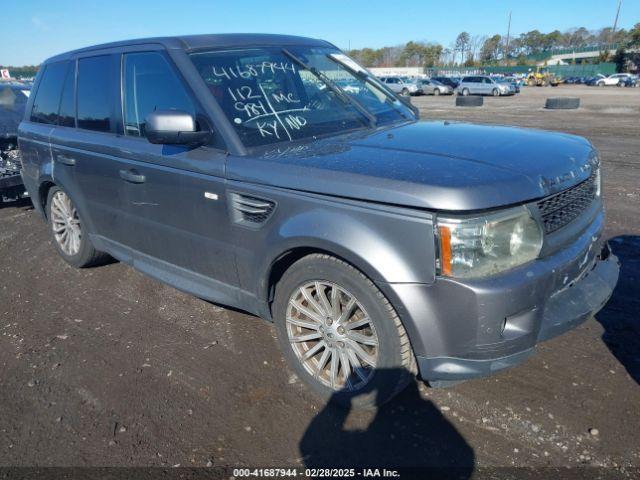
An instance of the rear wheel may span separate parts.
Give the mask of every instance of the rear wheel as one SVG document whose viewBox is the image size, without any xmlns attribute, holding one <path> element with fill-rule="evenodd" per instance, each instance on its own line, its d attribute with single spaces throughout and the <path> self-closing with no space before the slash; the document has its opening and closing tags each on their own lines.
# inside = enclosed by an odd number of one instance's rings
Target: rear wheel
<svg viewBox="0 0 640 480">
<path fill-rule="evenodd" d="M 80 268 L 91 266 L 101 263 L 108 259 L 108 255 L 95 249 L 88 237 L 85 226 L 75 206 L 65 191 L 56 186 L 49 190 L 47 202 L 47 215 L 55 247 L 66 262 L 75 267 Z"/>
<path fill-rule="evenodd" d="M 315 254 L 303 258 L 289 268 L 277 286 L 274 304 L 274 317 L 279 340 L 285 358 L 297 375 L 323 399 L 348 406 L 367 407 L 384 403 L 400 392 L 411 378 L 410 372 L 415 370 L 415 362 L 407 335 L 393 307 L 373 283 L 358 270 L 344 262 L 328 255 Z"/>
</svg>

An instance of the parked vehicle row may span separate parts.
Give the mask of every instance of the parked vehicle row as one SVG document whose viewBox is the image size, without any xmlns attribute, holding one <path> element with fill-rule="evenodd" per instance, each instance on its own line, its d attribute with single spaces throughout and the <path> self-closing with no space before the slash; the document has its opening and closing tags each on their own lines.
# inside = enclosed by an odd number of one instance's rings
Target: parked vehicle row
<svg viewBox="0 0 640 480">
<path fill-rule="evenodd" d="M 638 75 L 627 73 L 618 73 L 607 76 L 600 74 L 590 77 L 584 77 L 572 76 L 565 79 L 564 83 L 571 84 L 582 84 L 590 86 L 594 86 L 603 87 L 607 86 L 630 87 L 637 87 L 640 83 Z"/>
<path fill-rule="evenodd" d="M 451 95 L 455 93 L 462 95 L 491 95 L 495 96 L 512 95 L 520 92 L 520 81 L 514 77 L 496 77 L 480 75 L 476 76 L 466 76 L 461 78 L 451 77 L 438 77 L 413 79 L 399 76 L 383 76 L 378 79 L 394 92 L 404 96 L 433 95 Z"/>
</svg>

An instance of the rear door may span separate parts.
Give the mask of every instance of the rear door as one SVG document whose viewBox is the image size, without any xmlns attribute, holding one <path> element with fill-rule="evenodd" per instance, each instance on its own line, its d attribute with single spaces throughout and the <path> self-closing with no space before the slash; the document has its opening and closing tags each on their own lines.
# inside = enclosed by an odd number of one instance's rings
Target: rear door
<svg viewBox="0 0 640 480">
<path fill-rule="evenodd" d="M 63 186 L 67 190 L 73 187 L 72 197 L 85 222 L 89 224 L 88 231 L 92 234 L 122 242 L 128 229 L 121 215 L 121 198 L 117 173 L 120 162 L 115 146 L 117 119 L 115 107 L 119 84 L 118 77 L 118 56 L 114 54 L 88 55 L 73 60 L 66 79 L 60 106 L 60 119 L 51 136 L 52 152 L 54 159 L 55 176 L 57 180 L 63 175 L 73 181 Z"/>
<path fill-rule="evenodd" d="M 470 93 L 475 94 L 480 94 L 482 93 L 480 80 L 478 77 L 469 77 L 466 81 L 465 87 L 468 87 Z"/>
</svg>

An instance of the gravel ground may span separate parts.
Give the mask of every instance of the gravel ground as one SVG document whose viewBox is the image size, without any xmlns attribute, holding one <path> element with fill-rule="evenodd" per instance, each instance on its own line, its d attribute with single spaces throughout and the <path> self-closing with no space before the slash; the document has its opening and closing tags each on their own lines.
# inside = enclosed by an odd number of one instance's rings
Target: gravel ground
<svg viewBox="0 0 640 480">
<path fill-rule="evenodd" d="M 392 403 L 376 411 L 348 412 L 323 405 L 310 395 L 283 363 L 271 325 L 255 317 L 207 303 L 156 282 L 119 263 L 86 270 L 73 270 L 56 255 L 45 225 L 26 201 L 0 206 L 0 466 L 299 466 L 378 465 L 486 467 L 607 466 L 612 473 L 633 476 L 640 464 L 640 235 L 640 89 L 596 88 L 563 86 L 556 88 L 528 88 L 515 98 L 486 98 L 484 108 L 456 108 L 452 97 L 413 97 L 425 117 L 562 130 L 586 136 L 602 151 L 609 237 L 614 251 L 624 261 L 620 282 L 612 300 L 598 316 L 567 334 L 539 346 L 537 354 L 523 365 L 490 378 L 471 381 L 446 389 L 432 389 L 415 382 Z M 583 106 L 577 111 L 545 111 L 542 107 L 547 96 L 580 96 Z"/>
</svg>

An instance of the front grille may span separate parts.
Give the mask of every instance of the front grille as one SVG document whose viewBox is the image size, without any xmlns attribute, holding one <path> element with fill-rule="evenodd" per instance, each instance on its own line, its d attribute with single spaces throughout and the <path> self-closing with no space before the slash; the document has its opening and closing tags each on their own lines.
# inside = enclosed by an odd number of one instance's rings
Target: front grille
<svg viewBox="0 0 640 480">
<path fill-rule="evenodd" d="M 541 215 L 544 227 L 545 233 L 549 234 L 563 227 L 580 216 L 591 204 L 595 198 L 597 186 L 596 183 L 597 171 L 594 170 L 590 177 L 579 184 L 573 187 L 539 201 L 537 205 Z"/>
</svg>

